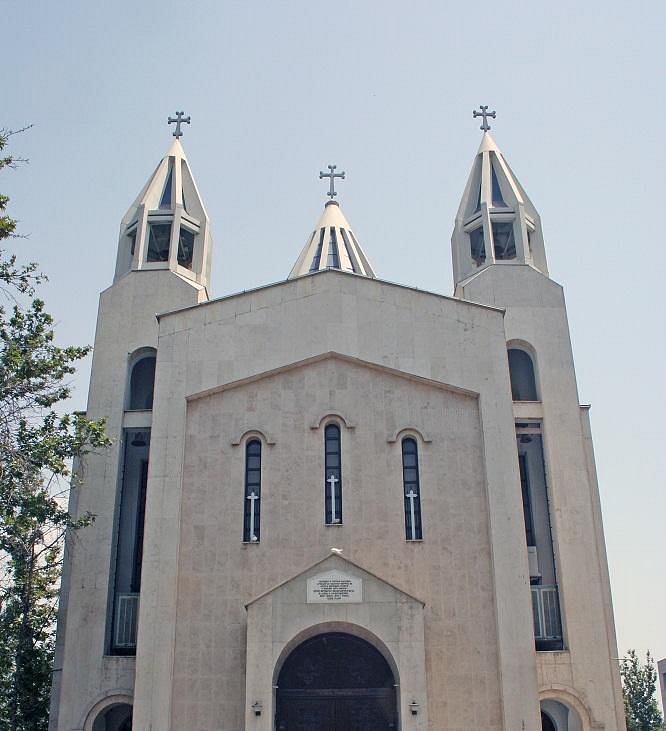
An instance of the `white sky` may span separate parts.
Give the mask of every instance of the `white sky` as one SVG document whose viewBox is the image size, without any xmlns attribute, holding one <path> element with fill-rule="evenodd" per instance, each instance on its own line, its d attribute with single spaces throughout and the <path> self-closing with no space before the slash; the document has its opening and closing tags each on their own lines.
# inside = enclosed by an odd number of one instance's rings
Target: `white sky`
<svg viewBox="0 0 666 731">
<path fill-rule="evenodd" d="M 64 344 L 85 344 L 93 341 L 98 293 L 112 281 L 119 221 L 172 140 L 165 118 L 181 108 L 193 118 L 182 139 L 213 224 L 213 297 L 285 278 L 320 213 L 326 187 L 316 176 L 329 162 L 348 172 L 338 199 L 379 277 L 446 294 L 452 293 L 450 237 L 454 216 L 481 134 L 470 112 L 483 103 L 498 111 L 492 133 L 542 216 L 551 276 L 565 286 L 581 400 L 591 405 L 620 653 L 632 647 L 666 657 L 666 513 L 663 434 L 664 388 L 663 200 L 660 204 L 666 162 L 663 140 L 666 4 L 660 1 L 452 3 L 418 0 L 407 3 L 362 0 L 331 2 L 114 1 L 0 2 L 3 36 L 0 51 L 1 127 L 35 126 L 13 142 L 12 152 L 30 158 L 30 165 L 3 174 L 0 189 L 12 197 L 10 209 L 30 238 L 19 243 L 27 258 L 37 260 L 51 280 L 43 292 Z M 85 406 L 88 362 L 79 371 L 74 407 Z"/>
</svg>

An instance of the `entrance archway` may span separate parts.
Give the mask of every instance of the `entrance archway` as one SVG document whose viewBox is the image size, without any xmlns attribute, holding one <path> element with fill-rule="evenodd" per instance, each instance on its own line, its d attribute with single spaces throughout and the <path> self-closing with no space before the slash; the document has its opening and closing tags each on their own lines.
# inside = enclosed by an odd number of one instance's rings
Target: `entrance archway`
<svg viewBox="0 0 666 731">
<path fill-rule="evenodd" d="M 380 652 L 368 642 L 356 636 L 338 632 L 316 635 L 296 647 L 285 661 L 280 671 L 277 684 L 276 727 L 277 731 L 387 731 L 398 728 L 395 679 L 389 664 Z"/>
</svg>

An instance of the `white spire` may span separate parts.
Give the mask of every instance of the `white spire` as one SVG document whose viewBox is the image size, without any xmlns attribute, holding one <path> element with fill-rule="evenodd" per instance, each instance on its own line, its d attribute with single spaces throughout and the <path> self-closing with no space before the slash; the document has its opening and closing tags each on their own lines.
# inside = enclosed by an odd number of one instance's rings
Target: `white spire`
<svg viewBox="0 0 666 731">
<path fill-rule="evenodd" d="M 180 141 L 176 138 L 122 219 L 116 268 L 115 281 L 131 270 L 167 268 L 206 287 L 209 278 L 211 246 L 209 219 Z"/>
<path fill-rule="evenodd" d="M 375 278 L 375 274 L 368 260 L 356 239 L 337 201 L 331 200 L 326 203 L 324 210 L 289 275 L 288 279 L 329 268 L 333 268 Z"/>
<path fill-rule="evenodd" d="M 537 211 L 511 169 L 490 133 L 485 130 L 465 188 L 456 218 L 452 239 L 454 279 L 457 284 L 484 267 L 499 263 L 528 264 L 548 275 L 540 218 Z"/>
</svg>

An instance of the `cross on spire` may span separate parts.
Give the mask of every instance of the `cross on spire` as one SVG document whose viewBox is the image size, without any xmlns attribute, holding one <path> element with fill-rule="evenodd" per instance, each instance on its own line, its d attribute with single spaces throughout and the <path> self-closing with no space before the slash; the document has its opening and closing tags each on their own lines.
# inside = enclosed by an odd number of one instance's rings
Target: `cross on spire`
<svg viewBox="0 0 666 731">
<path fill-rule="evenodd" d="M 183 136 L 183 132 L 181 130 L 181 124 L 185 123 L 190 125 L 191 116 L 184 117 L 184 111 L 176 111 L 176 117 L 169 116 L 168 121 L 168 125 L 175 123 L 176 127 L 172 135 L 177 138 Z"/>
<path fill-rule="evenodd" d="M 320 171 L 319 179 L 328 178 L 330 179 L 330 188 L 327 194 L 333 200 L 337 193 L 334 188 L 334 179 L 337 178 L 345 179 L 345 172 L 337 173 L 333 172 L 336 170 L 336 165 L 328 165 L 329 173 L 325 173 Z"/>
<path fill-rule="evenodd" d="M 480 128 L 482 130 L 485 132 L 491 129 L 490 125 L 487 122 L 487 118 L 490 117 L 494 119 L 496 118 L 496 111 L 487 112 L 488 106 L 480 105 L 481 112 L 474 110 L 473 113 L 473 118 L 481 117 L 483 118 L 483 122 Z"/>
</svg>

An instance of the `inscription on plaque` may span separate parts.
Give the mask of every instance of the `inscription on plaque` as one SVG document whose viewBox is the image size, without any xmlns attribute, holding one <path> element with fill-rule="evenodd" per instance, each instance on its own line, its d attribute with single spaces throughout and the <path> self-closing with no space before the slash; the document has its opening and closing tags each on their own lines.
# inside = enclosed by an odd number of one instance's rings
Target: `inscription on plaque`
<svg viewBox="0 0 666 731">
<path fill-rule="evenodd" d="M 307 580 L 307 603 L 362 603 L 362 579 L 337 570 L 333 570 L 315 576 Z"/>
</svg>

